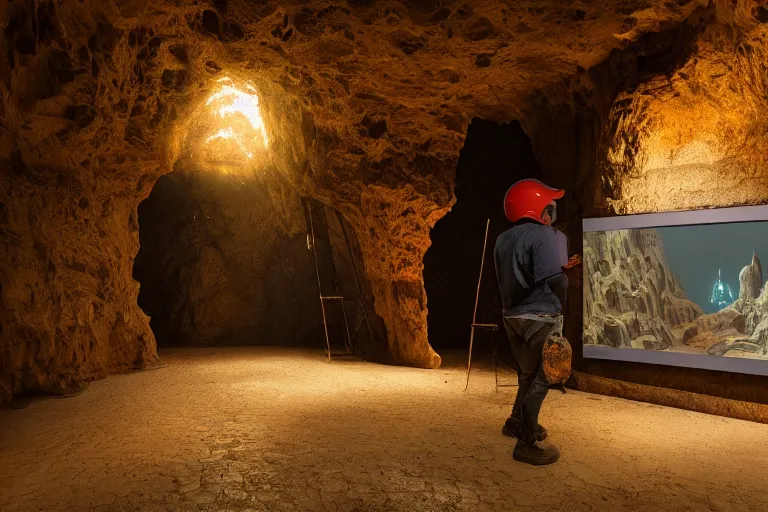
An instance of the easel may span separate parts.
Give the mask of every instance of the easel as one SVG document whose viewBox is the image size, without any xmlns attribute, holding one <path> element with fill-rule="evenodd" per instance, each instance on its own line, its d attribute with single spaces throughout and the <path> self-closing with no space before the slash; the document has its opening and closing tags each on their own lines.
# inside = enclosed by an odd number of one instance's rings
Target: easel
<svg viewBox="0 0 768 512">
<path fill-rule="evenodd" d="M 476 323 L 476 318 L 482 279 L 490 221 L 488 218 L 486 226 L 483 248 L 474 309 L 471 330 L 467 370 L 467 375 L 465 392 L 468 388 L 471 366 L 471 362 L 473 345 L 475 333 L 475 329 L 496 333 L 500 327 L 496 324 L 480 324 Z M 496 341 L 494 336 L 493 345 L 493 359 L 495 378 L 495 389 L 497 393 L 499 387 L 514 387 L 514 384 L 499 384 L 498 375 L 498 361 Z"/>
</svg>

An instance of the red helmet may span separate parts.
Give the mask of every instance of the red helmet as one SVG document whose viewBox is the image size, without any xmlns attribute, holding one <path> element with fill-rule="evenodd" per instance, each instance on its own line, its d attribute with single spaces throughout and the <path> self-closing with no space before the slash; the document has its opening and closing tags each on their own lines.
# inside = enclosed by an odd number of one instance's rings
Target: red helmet
<svg viewBox="0 0 768 512">
<path fill-rule="evenodd" d="M 525 179 L 519 181 L 512 185 L 505 195 L 504 204 L 505 215 L 511 222 L 516 222 L 523 218 L 529 218 L 538 222 L 542 222 L 541 216 L 545 208 L 555 200 L 562 198 L 566 194 L 564 190 L 552 188 L 535 179 Z"/>
</svg>

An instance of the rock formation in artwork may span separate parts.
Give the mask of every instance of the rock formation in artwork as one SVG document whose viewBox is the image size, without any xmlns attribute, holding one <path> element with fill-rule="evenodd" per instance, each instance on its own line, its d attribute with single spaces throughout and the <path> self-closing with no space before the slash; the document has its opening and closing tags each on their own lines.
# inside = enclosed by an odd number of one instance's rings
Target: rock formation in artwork
<svg viewBox="0 0 768 512">
<path fill-rule="evenodd" d="M 740 274 L 740 284 L 741 288 L 739 294 L 740 298 L 728 309 L 735 311 L 742 315 L 744 319 L 744 328 L 742 332 L 746 335 L 746 339 L 735 340 L 741 343 L 737 348 L 760 355 L 768 355 L 768 284 L 764 284 L 761 276 L 755 276 L 755 269 L 760 272 L 760 262 L 756 255 L 753 255 L 752 263 L 744 268 Z M 744 276 L 751 277 L 745 284 L 750 288 L 746 293 L 743 289 L 745 282 Z M 757 295 L 755 298 L 741 298 Z M 755 290 L 759 291 L 755 295 Z"/>
<path fill-rule="evenodd" d="M 761 263 L 756 253 L 753 253 L 752 261 L 750 265 L 745 266 L 740 273 L 739 278 L 740 286 L 739 295 L 739 299 L 743 301 L 748 301 L 753 300 L 759 297 L 762 291 L 763 277 Z"/>
<path fill-rule="evenodd" d="M 705 315 L 698 305 L 686 298 L 685 293 L 677 278 L 669 270 L 660 237 L 654 228 L 590 233 L 585 234 L 584 253 L 584 295 L 585 314 L 584 343 L 623 348 L 641 348 L 659 350 L 668 350 L 728 357 L 763 357 L 768 354 L 768 286 L 764 286 L 760 261 L 754 252 L 750 265 L 745 266 L 740 273 L 739 299 L 715 313 Z"/>
<path fill-rule="evenodd" d="M 699 306 L 687 299 L 677 277 L 669 270 L 661 239 L 655 229 L 585 233 L 584 246 L 584 300 L 585 314 L 584 337 L 585 343 L 624 348 L 666 349 L 680 343 L 672 329 L 693 321 L 704 313 Z"/>
<path fill-rule="evenodd" d="M 701 316 L 691 323 L 683 326 L 682 341 L 688 347 L 710 355 L 736 357 L 763 357 L 768 354 L 768 293 L 763 285 L 761 265 L 757 254 L 753 253 L 752 262 L 743 268 L 740 274 L 739 298 L 732 304 L 716 313 Z"/>
</svg>

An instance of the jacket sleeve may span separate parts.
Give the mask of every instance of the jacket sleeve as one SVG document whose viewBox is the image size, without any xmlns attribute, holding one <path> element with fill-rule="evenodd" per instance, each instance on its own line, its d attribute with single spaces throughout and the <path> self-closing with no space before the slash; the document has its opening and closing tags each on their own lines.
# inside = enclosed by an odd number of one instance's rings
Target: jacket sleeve
<svg viewBox="0 0 768 512">
<path fill-rule="evenodd" d="M 531 247 L 532 251 L 532 259 L 535 283 L 540 283 L 558 275 L 563 273 L 563 271 L 560 260 L 559 250 L 553 228 L 546 230 L 542 229 L 539 233 L 539 235 Z"/>
<path fill-rule="evenodd" d="M 533 246 L 533 264 L 536 283 L 545 282 L 549 287 L 558 299 L 563 309 L 565 307 L 568 283 L 568 279 L 561 266 L 559 249 L 557 245 L 557 241 L 553 230 L 552 232 L 546 231 L 542 231 L 542 235 Z"/>
</svg>

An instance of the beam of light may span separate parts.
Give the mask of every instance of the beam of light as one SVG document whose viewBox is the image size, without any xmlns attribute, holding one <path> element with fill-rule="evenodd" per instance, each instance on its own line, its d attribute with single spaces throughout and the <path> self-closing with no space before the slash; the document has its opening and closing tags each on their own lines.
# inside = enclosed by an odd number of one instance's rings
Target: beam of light
<svg viewBox="0 0 768 512">
<path fill-rule="evenodd" d="M 259 106 L 259 99 L 255 89 L 251 84 L 245 84 L 242 91 L 236 87 L 230 78 L 226 77 L 218 80 L 221 85 L 221 89 L 211 95 L 204 104 L 209 107 L 213 106 L 216 115 L 225 121 L 225 126 L 206 139 L 206 144 L 215 140 L 232 139 L 247 158 L 252 159 L 254 154 L 247 148 L 252 145 L 246 140 L 244 136 L 236 131 L 232 125 L 226 125 L 226 120 L 234 116 L 243 116 L 254 130 L 260 133 L 264 148 L 268 148 L 269 142 Z M 258 136 L 254 136 L 253 140 L 257 145 L 260 141 Z"/>
</svg>

